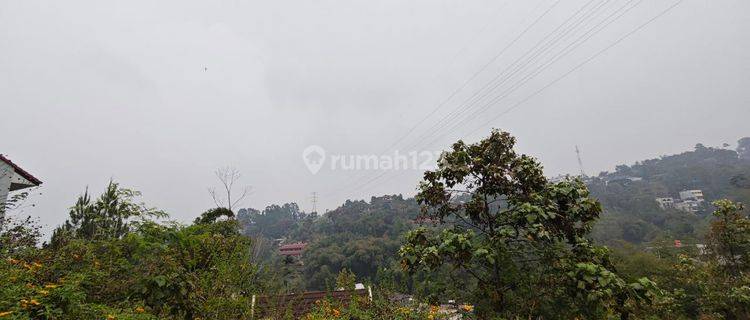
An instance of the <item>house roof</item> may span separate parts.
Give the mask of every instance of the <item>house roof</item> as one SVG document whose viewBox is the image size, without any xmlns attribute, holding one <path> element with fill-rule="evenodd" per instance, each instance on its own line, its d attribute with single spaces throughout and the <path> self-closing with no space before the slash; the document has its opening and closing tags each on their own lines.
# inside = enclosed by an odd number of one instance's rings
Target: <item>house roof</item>
<svg viewBox="0 0 750 320">
<path fill-rule="evenodd" d="M 42 181 L 38 179 L 26 171 L 21 168 L 10 160 L 1 154 L 0 155 L 0 161 L 4 162 L 13 168 L 15 172 L 27 180 L 31 182 L 36 185 L 38 185 L 42 184 Z"/>
<path fill-rule="evenodd" d="M 288 244 L 280 246 L 280 250 L 295 250 L 302 249 L 308 244 L 306 243 L 291 243 L 293 244 Z"/>
<path fill-rule="evenodd" d="M 356 290 L 334 291 L 315 291 L 293 294 L 270 296 L 257 296 L 256 315 L 260 318 L 264 318 L 276 315 L 280 307 L 282 310 L 291 311 L 295 318 L 304 318 L 304 315 L 310 312 L 315 308 L 317 302 L 329 299 L 338 304 L 347 305 L 353 301 L 357 297 L 364 298 L 368 297 L 368 289 L 354 289 Z"/>
</svg>

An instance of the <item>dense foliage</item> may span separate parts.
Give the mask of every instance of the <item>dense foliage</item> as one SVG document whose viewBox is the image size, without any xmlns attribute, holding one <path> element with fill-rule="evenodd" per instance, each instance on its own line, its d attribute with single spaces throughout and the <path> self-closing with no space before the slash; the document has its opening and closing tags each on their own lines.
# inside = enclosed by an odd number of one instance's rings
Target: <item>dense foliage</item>
<svg viewBox="0 0 750 320">
<path fill-rule="evenodd" d="M 3 242 L 0 275 L 4 282 L 0 289 L 0 314 L 11 315 L 16 318 L 55 319 L 197 319 L 236 319 L 249 317 L 249 296 L 262 290 L 255 265 L 250 258 L 250 239 L 240 235 L 236 221 L 223 221 L 185 226 L 174 223 L 157 223 L 142 214 L 154 211 L 134 202 L 137 193 L 121 189 L 113 182 L 98 200 L 92 203 L 87 194 L 81 196 L 72 210 L 70 220 L 58 230 L 52 244 L 39 248 L 29 243 L 29 239 L 38 240 L 38 233 L 28 223 L 11 228 L 14 234 L 26 234 L 26 237 L 17 237 L 13 243 Z M 132 217 L 143 218 L 133 222 Z"/>
<path fill-rule="evenodd" d="M 363 201 L 349 201 L 341 207 L 326 214 L 315 227 L 316 233 L 311 240 L 315 240 L 304 255 L 305 266 L 302 271 L 307 281 L 307 288 L 326 288 L 326 281 L 337 275 L 338 271 L 344 268 L 350 270 L 363 279 L 375 280 L 379 268 L 390 266 L 396 259 L 396 254 L 401 242 L 401 235 L 412 227 L 417 207 L 413 200 L 406 200 L 399 196 L 386 196 L 372 199 L 369 204 Z"/>
</svg>

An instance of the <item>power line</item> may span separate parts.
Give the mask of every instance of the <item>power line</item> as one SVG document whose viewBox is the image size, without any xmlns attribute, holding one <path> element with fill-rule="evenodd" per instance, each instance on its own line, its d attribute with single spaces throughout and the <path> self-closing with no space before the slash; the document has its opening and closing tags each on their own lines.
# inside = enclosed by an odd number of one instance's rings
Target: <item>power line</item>
<svg viewBox="0 0 750 320">
<path fill-rule="evenodd" d="M 471 103 L 474 98 L 479 96 L 479 99 L 473 102 L 479 101 L 498 86 L 496 85 L 488 91 L 483 93 L 488 88 L 510 69 L 532 53 L 541 45 L 548 48 L 542 49 L 543 52 L 560 40 L 562 36 L 559 36 L 550 43 L 545 44 L 545 41 L 566 25 L 596 0 L 590 0 L 548 34 L 533 47 L 518 58 L 510 65 L 467 99 L 462 104 L 440 120 L 429 129 L 421 137 L 415 144 L 410 145 L 407 149 L 412 148 L 422 142 L 426 138 L 433 134 L 441 128 L 446 119 L 450 122 L 451 117 L 460 112 L 462 108 L 471 107 Z M 514 44 L 543 18 L 556 6 L 558 2 L 557 1 L 524 30 L 483 68 L 476 73 L 460 88 L 452 93 L 450 98 L 442 102 L 447 102 L 461 90 L 508 49 Z M 582 22 L 591 17 L 591 14 L 600 8 L 611 0 L 605 0 L 591 11 L 585 14 L 574 24 L 572 28 L 579 26 Z M 384 172 L 376 177 L 369 179 L 364 185 L 368 184 L 372 180 L 384 175 Z M 348 185 L 356 185 L 363 179 L 359 179 Z M 428 114 L 420 123 L 429 118 L 433 114 Z M 415 130 L 418 125 L 408 132 L 406 136 Z M 570 28 L 561 35 L 565 35 L 571 30 Z M 519 70 L 515 70 L 510 76 L 514 75 Z"/>
<path fill-rule="evenodd" d="M 436 124 L 416 142 L 410 148 L 417 146 L 430 136 L 438 132 L 453 120 L 460 117 L 463 112 L 471 109 L 478 103 L 488 96 L 496 89 L 506 82 L 521 71 L 538 57 L 549 50 L 572 31 L 581 25 L 585 20 L 589 18 L 611 0 L 604 1 L 590 11 L 586 13 L 571 26 L 565 30 L 554 39 L 547 43 L 544 42 L 562 28 L 593 2 L 593 0 L 588 2 L 566 20 L 549 33 L 534 46 L 517 59 L 510 65 L 482 88 L 473 95 L 440 122 Z M 531 54 L 531 56 L 526 62 L 519 65 L 520 62 Z M 505 73 L 513 68 L 510 74 Z M 541 46 L 542 49 L 536 50 Z"/>
<path fill-rule="evenodd" d="M 557 83 L 598 57 L 609 50 L 658 19 L 665 15 L 683 2 L 683 0 L 679 0 L 674 3 L 653 17 L 608 45 L 563 74 L 536 91 L 526 97 L 494 117 L 483 123 L 467 134 L 467 136 L 486 126 L 500 117 L 520 106 L 524 103 L 537 96 L 545 90 Z M 385 175 L 387 172 L 385 171 L 380 174 L 359 187 L 361 188 Z"/>
<path fill-rule="evenodd" d="M 481 125 L 467 134 L 471 134 L 482 128 L 523 104 L 534 97 L 535 97 L 545 90 L 568 76 L 588 63 L 631 36 L 666 14 L 683 2 L 683 0 L 677 0 L 676 2 L 658 14 L 628 33 L 619 38 L 613 43 L 602 49 L 562 75 L 538 90 L 499 114 L 485 122 Z"/>
<path fill-rule="evenodd" d="M 596 6 L 582 16 L 568 28 L 550 42 L 546 43 L 544 42 L 566 25 L 592 3 L 595 0 L 591 0 L 580 8 L 572 15 L 549 33 L 534 46 L 517 59 L 500 74 L 490 81 L 481 89 L 472 96 L 472 98 L 488 87 L 507 71 L 532 53 L 541 46 L 543 49 L 532 56 L 532 58 L 524 64 L 514 70 L 508 77 L 512 77 L 535 58 L 547 51 L 554 45 L 573 30 L 581 25 L 587 19 L 588 19 L 601 8 L 611 0 L 602 1 L 600 5 Z M 386 171 L 381 173 L 353 189 L 356 190 L 367 185 L 385 175 Z M 415 147 L 431 134 L 429 133 L 421 138 L 417 143 L 410 145 L 409 148 Z M 485 97 L 489 91 L 490 92 L 498 87 L 496 85 L 488 91 L 484 93 Z M 440 122 L 432 128 L 441 128 Z M 542 65 L 542 67 L 547 67 L 550 63 Z M 471 108 L 471 104 L 462 106 Z M 508 80 L 507 76 L 503 81 Z M 513 90 L 518 89 L 517 85 Z M 479 102 L 482 98 L 477 100 Z M 462 109 L 460 107 L 456 110 Z M 607 19 L 612 16 L 611 14 Z"/>
<path fill-rule="evenodd" d="M 566 56 L 581 45 L 597 34 L 602 30 L 619 19 L 628 12 L 644 1 L 640 0 L 633 5 L 629 6 L 634 0 L 630 0 L 608 16 L 568 45 L 559 52 L 551 57 L 547 62 L 539 66 L 517 82 L 503 93 L 486 102 L 481 108 L 475 110 L 470 114 L 458 122 L 454 124 L 448 129 L 431 141 L 428 146 L 433 144 L 446 135 L 451 133 L 464 124 L 480 115 L 482 112 L 486 111 L 494 105 L 503 100 L 509 96 L 522 86 L 550 67 L 550 66 Z"/>
<path fill-rule="evenodd" d="M 422 118 L 403 135 L 398 138 L 379 154 L 384 154 L 396 146 L 414 132 L 419 126 L 445 106 L 450 101 L 459 93 L 463 90 L 474 80 L 514 45 L 556 7 L 562 0 L 557 0 L 550 6 L 512 40 L 498 52 L 486 63 L 483 65 L 458 87 L 439 103 L 432 111 Z M 353 184 L 355 184 L 365 176 L 363 176 L 358 179 L 335 191 L 340 191 Z M 542 0 L 539 4 L 543 2 Z"/>
<path fill-rule="evenodd" d="M 386 152 L 393 148 L 401 141 L 407 137 L 419 126 L 443 107 L 482 73 L 511 47 L 519 40 L 553 9 L 559 4 L 561 0 L 556 0 L 549 8 L 540 15 L 500 51 L 491 58 L 488 62 L 483 65 L 457 88 L 437 105 L 428 115 L 424 117 L 408 130 L 404 135 L 397 139 L 383 152 L 381 154 Z"/>
</svg>

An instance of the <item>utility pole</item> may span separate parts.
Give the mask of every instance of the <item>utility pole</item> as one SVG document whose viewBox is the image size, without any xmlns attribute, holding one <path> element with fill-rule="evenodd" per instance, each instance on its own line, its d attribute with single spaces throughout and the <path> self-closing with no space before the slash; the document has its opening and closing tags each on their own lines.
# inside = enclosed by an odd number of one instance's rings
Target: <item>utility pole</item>
<svg viewBox="0 0 750 320">
<path fill-rule="evenodd" d="M 577 155 L 577 159 L 579 166 L 581 176 L 586 176 L 581 158 L 580 153 L 579 147 L 576 144 L 575 149 L 575 151 Z"/>
<path fill-rule="evenodd" d="M 312 200 L 311 198 L 312 205 L 312 209 L 311 213 L 316 213 L 317 211 L 317 192 L 312 192 Z"/>
</svg>

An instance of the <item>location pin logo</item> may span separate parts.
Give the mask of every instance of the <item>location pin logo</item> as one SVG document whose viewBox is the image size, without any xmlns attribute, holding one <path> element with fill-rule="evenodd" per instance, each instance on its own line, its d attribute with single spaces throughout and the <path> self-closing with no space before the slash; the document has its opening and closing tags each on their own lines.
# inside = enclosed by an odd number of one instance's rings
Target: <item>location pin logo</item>
<svg viewBox="0 0 750 320">
<path fill-rule="evenodd" d="M 316 145 L 312 145 L 303 150 L 302 157 L 304 162 L 308 169 L 312 174 L 316 174 L 322 167 L 325 161 L 325 150 L 321 147 Z"/>
</svg>

